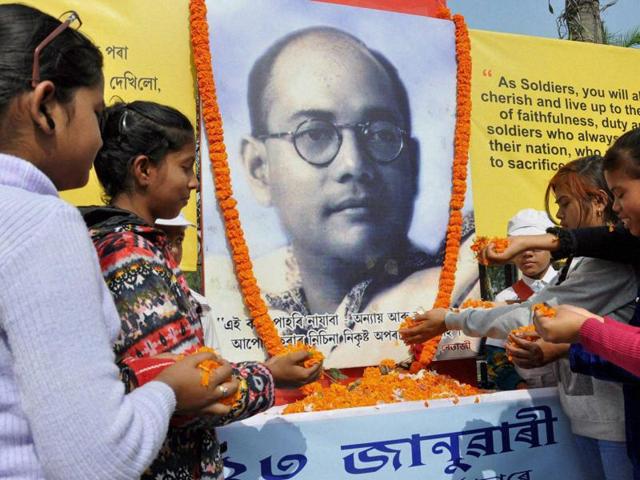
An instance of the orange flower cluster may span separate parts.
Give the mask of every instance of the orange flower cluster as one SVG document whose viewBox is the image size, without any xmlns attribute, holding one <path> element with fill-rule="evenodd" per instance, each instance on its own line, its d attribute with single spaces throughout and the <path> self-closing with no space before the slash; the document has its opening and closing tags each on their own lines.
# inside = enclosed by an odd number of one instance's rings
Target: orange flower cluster
<svg viewBox="0 0 640 480">
<path fill-rule="evenodd" d="M 451 302 L 451 297 L 455 283 L 455 277 L 462 234 L 462 226 L 463 222 L 462 209 L 465 201 L 468 155 L 470 136 L 471 106 L 471 75 L 472 69 L 470 37 L 463 15 L 452 15 L 446 7 L 441 7 L 438 12 L 439 18 L 450 19 L 455 23 L 455 34 L 457 69 L 457 84 L 456 89 L 457 99 L 453 165 L 452 170 L 452 186 L 449 207 L 450 214 L 447 229 L 445 248 L 445 256 L 439 280 L 438 292 L 433 308 L 448 308 Z M 440 339 L 440 335 L 424 343 L 419 358 L 415 360 L 423 367 L 427 366 L 433 361 Z"/>
<path fill-rule="evenodd" d="M 534 325 L 530 324 L 513 329 L 510 333 L 510 335 L 530 341 L 537 341 L 540 337 L 536 331 Z M 514 347 L 516 346 L 514 342 L 510 339 L 506 342 L 510 345 Z M 509 353 L 507 356 L 509 361 L 512 361 L 512 357 Z"/>
<path fill-rule="evenodd" d="M 466 299 L 460 306 L 461 309 L 470 308 L 484 308 L 486 309 L 495 307 L 495 303 L 490 301 L 479 300 L 473 299 Z"/>
<path fill-rule="evenodd" d="M 205 360 L 196 366 L 202 371 L 201 376 L 201 385 L 205 387 L 209 387 L 210 377 L 211 373 L 222 365 L 221 363 L 216 360 Z M 239 380 L 240 384 L 235 394 L 232 396 L 225 397 L 219 400 L 220 403 L 231 406 L 241 401 L 243 390 L 247 389 L 246 381 L 241 378 Z M 218 355 L 218 353 L 215 349 L 205 346 L 201 346 L 195 351 L 190 354 L 206 352 Z M 184 355 L 179 355 L 178 360 L 184 358 Z M 230 376 L 227 381 L 231 379 Z"/>
<path fill-rule="evenodd" d="M 434 17 L 447 20 L 451 20 L 451 10 L 446 7 L 442 5 L 440 5 L 437 10 Z"/>
<path fill-rule="evenodd" d="M 535 340 L 539 338 L 539 336 L 536 331 L 535 325 L 531 324 L 529 325 L 522 326 L 515 329 L 511 330 L 510 334 L 516 337 L 523 338 L 529 340 Z"/>
<path fill-rule="evenodd" d="M 509 240 L 506 238 L 494 237 L 490 238 L 485 236 L 478 236 L 475 240 L 470 249 L 474 252 L 476 258 L 480 264 L 484 265 L 488 265 L 488 261 L 484 258 L 483 253 L 488 246 L 492 243 L 493 249 L 496 253 L 501 253 L 506 250 L 509 244 Z"/>
<path fill-rule="evenodd" d="M 283 349 L 276 355 L 279 356 L 298 351 L 307 351 L 310 355 L 304 362 L 304 367 L 309 368 L 320 363 L 324 360 L 324 355 L 313 347 L 305 344 L 301 342 L 297 342 L 295 345 L 283 346 Z M 309 395 L 313 393 L 322 386 L 317 381 L 300 387 L 300 389 L 305 395 Z"/>
<path fill-rule="evenodd" d="M 422 370 L 419 374 L 415 375 L 399 372 L 395 370 L 383 374 L 385 370 L 378 367 L 370 367 L 365 370 L 362 378 L 348 385 L 334 384 L 317 391 L 313 394 L 287 406 L 284 410 L 285 414 L 367 406 L 374 406 L 380 404 L 446 398 L 451 398 L 457 404 L 457 396 L 469 396 L 479 394 L 478 389 L 469 385 L 462 384 L 448 376 L 429 371 Z"/>
<path fill-rule="evenodd" d="M 215 360 L 206 360 L 200 363 L 196 366 L 202 371 L 201 376 L 201 385 L 207 387 L 209 386 L 209 381 L 211 372 L 223 365 L 219 361 Z M 207 352 L 212 353 L 217 355 L 217 351 L 209 347 L 203 346 L 199 348 L 193 353 L 198 353 Z M 179 358 L 183 358 L 180 355 Z"/>
<path fill-rule="evenodd" d="M 311 355 L 304 361 L 304 367 L 309 368 L 317 364 L 321 363 L 324 359 L 324 355 L 313 347 L 305 344 L 301 342 L 298 342 L 294 345 L 289 345 L 284 347 L 277 355 L 280 356 L 295 352 L 301 351 L 305 351 Z"/>
<path fill-rule="evenodd" d="M 537 303 L 539 304 L 534 304 L 532 308 L 534 313 L 540 316 L 548 317 L 553 318 L 556 314 L 556 310 L 548 305 L 543 303 Z"/>
<path fill-rule="evenodd" d="M 412 317 L 408 316 L 404 318 L 404 319 L 399 326 L 398 330 L 407 329 L 415 327 L 418 323 Z"/>
<path fill-rule="evenodd" d="M 396 362 L 392 359 L 383 359 L 380 363 L 379 365 L 381 369 L 393 370 L 396 366 Z"/>
</svg>

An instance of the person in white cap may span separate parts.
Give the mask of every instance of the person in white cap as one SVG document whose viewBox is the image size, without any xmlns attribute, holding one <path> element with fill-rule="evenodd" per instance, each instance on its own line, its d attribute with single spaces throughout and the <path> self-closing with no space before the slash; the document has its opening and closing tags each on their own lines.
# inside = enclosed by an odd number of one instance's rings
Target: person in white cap
<svg viewBox="0 0 640 480">
<path fill-rule="evenodd" d="M 548 251 L 531 249 L 520 254 L 514 260 L 515 265 L 522 274 L 522 278 L 512 285 L 496 295 L 495 300 L 500 302 L 509 301 L 523 301 L 546 286 L 555 276 L 556 272 L 551 266 L 551 255 Z M 545 234 L 547 229 L 554 226 L 546 212 L 533 209 L 522 209 L 508 221 L 507 236 L 515 236 Z"/>
<path fill-rule="evenodd" d="M 169 243 L 171 253 L 179 266 L 181 262 L 183 253 L 183 243 L 187 227 L 196 227 L 181 213 L 177 216 L 170 219 L 157 219 L 155 225 L 166 233 Z M 190 288 L 190 292 L 194 301 L 198 304 L 198 308 L 204 333 L 204 341 L 205 345 L 218 349 L 220 349 L 213 332 L 213 325 L 214 319 L 211 317 L 212 309 L 205 296 Z"/>
<path fill-rule="evenodd" d="M 169 242 L 171 253 L 179 266 L 180 265 L 183 254 L 182 244 L 184 240 L 187 227 L 194 227 L 194 224 L 188 220 L 186 218 L 181 212 L 176 217 L 169 219 L 160 218 L 155 221 L 155 225 L 163 230 L 167 235 Z"/>
<path fill-rule="evenodd" d="M 499 390 L 512 390 L 518 388 L 529 388 L 550 385 L 555 383 L 555 377 L 550 365 L 532 369 L 521 369 L 508 360 L 504 347 L 505 339 L 486 338 L 485 349 L 489 378 Z M 551 266 L 551 256 L 548 251 L 531 249 L 521 253 L 513 261 L 521 274 L 521 278 L 512 285 L 498 293 L 494 300 L 498 302 L 519 302 L 526 301 L 529 297 L 543 289 L 556 276 L 556 272 Z M 544 234 L 547 229 L 554 226 L 546 212 L 529 208 L 518 211 L 508 222 L 507 231 L 507 236 L 514 236 Z"/>
</svg>

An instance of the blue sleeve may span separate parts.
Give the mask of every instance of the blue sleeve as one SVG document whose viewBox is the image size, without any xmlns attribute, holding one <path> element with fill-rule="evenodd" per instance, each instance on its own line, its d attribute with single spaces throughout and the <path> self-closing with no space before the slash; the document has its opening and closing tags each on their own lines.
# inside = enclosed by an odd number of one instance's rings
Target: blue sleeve
<svg viewBox="0 0 640 480">
<path fill-rule="evenodd" d="M 640 385 L 640 377 L 636 376 L 624 369 L 588 351 L 581 344 L 572 344 L 569 351 L 569 357 L 571 369 L 574 372 L 592 376 L 597 379 L 635 385 Z"/>
</svg>

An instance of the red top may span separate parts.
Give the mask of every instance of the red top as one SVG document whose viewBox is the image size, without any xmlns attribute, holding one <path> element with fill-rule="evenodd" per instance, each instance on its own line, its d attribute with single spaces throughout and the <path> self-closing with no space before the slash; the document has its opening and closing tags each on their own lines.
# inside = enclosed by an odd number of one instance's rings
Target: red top
<svg viewBox="0 0 640 480">
<path fill-rule="evenodd" d="M 384 10 L 394 11 L 403 13 L 407 13 L 425 16 L 435 16 L 438 11 L 441 7 L 446 7 L 446 0 L 315 0 L 323 2 L 342 4 L 346 5 Z"/>
</svg>

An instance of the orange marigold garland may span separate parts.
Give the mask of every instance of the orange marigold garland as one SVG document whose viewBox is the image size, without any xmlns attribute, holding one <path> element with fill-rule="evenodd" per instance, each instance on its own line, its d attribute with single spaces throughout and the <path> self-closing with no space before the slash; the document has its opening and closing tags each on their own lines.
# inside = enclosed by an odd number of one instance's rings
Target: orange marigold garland
<svg viewBox="0 0 640 480">
<path fill-rule="evenodd" d="M 226 234 L 231 250 L 235 271 L 243 298 L 253 321 L 253 327 L 262 341 L 267 352 L 271 356 L 278 354 L 283 348 L 279 333 L 268 313 L 267 307 L 262 299 L 256 279 L 236 207 L 237 203 L 233 196 L 230 173 L 223 135 L 222 120 L 217 101 L 209 43 L 209 33 L 206 15 L 205 0 L 190 0 L 191 40 L 198 85 L 201 100 L 204 123 L 209 143 L 210 159 L 212 166 L 217 200 L 222 213 Z"/>
<path fill-rule="evenodd" d="M 451 297 L 455 283 L 455 276 L 459 251 L 462 235 L 463 216 L 461 211 L 465 200 L 469 144 L 470 139 L 471 103 L 471 73 L 472 69 L 470 40 L 468 31 L 463 15 L 451 15 L 447 8 L 441 8 L 438 13 L 439 18 L 450 19 L 455 23 L 455 36 L 457 67 L 457 85 L 456 89 L 457 99 L 454 153 L 452 172 L 452 188 L 449 209 L 450 213 L 445 246 L 445 256 L 439 280 L 439 289 L 433 308 L 448 308 L 451 302 Z M 428 366 L 433 360 L 440 340 L 440 335 L 424 343 L 417 361 L 424 367 Z"/>
</svg>

